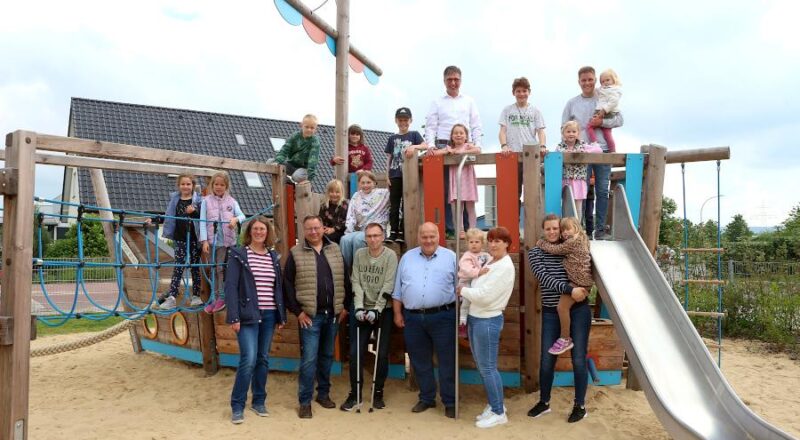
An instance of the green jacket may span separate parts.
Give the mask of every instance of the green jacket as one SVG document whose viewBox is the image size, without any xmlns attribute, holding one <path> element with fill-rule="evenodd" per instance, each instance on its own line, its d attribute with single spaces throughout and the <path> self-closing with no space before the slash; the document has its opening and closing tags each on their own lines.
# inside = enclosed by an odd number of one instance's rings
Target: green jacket
<svg viewBox="0 0 800 440">
<path fill-rule="evenodd" d="M 287 162 L 297 168 L 303 168 L 307 169 L 308 177 L 309 181 L 313 180 L 319 159 L 321 145 L 318 137 L 314 135 L 309 138 L 303 138 L 302 133 L 298 132 L 290 137 L 275 157 L 276 162 L 282 164 L 286 164 Z"/>
</svg>

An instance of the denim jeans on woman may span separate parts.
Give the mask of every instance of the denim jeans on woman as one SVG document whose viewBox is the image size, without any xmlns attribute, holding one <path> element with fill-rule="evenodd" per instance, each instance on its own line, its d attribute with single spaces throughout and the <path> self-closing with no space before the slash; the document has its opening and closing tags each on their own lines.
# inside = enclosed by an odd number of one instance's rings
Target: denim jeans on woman
<svg viewBox="0 0 800 440">
<path fill-rule="evenodd" d="M 300 328 L 301 348 L 301 362 L 299 376 L 299 387 L 298 396 L 300 405 L 309 405 L 313 396 L 314 381 L 317 380 L 317 397 L 328 397 L 331 389 L 330 374 L 333 361 L 335 338 L 338 326 L 335 314 L 317 313 L 312 319 L 312 325 L 308 328 Z"/>
<path fill-rule="evenodd" d="M 594 227 L 595 231 L 604 231 L 608 209 L 609 197 L 609 186 L 611 169 L 611 165 L 595 164 L 591 164 L 587 166 L 587 187 L 593 171 L 595 176 L 595 204 L 596 216 L 594 219 Z"/>
<path fill-rule="evenodd" d="M 487 393 L 487 398 L 493 412 L 499 415 L 504 413 L 503 397 L 503 383 L 497 365 L 499 350 L 500 334 L 503 328 L 504 320 L 502 314 L 491 318 L 480 318 L 469 315 L 467 321 L 468 335 L 473 356 Z"/>
<path fill-rule="evenodd" d="M 252 387 L 252 402 L 254 406 L 264 404 L 266 399 L 266 385 L 269 366 L 268 362 L 270 349 L 275 327 L 279 321 L 278 312 L 274 309 L 261 310 L 261 319 L 259 323 L 247 324 L 242 324 L 237 335 L 240 354 L 239 363 L 231 396 L 231 407 L 234 413 L 243 411 L 246 403 L 248 388 Z"/>
<path fill-rule="evenodd" d="M 570 334 L 573 340 L 574 346 L 571 350 L 575 388 L 575 404 L 582 406 L 585 404 L 585 397 L 588 386 L 588 375 L 586 359 L 591 321 L 591 309 L 587 303 L 571 308 L 570 315 L 571 319 L 570 328 Z M 560 320 L 554 306 L 551 312 L 548 307 L 543 309 L 542 318 L 541 361 L 540 370 L 540 401 L 546 403 L 550 401 L 551 391 L 555 373 L 555 367 L 558 356 L 550 354 L 548 350 L 560 336 Z"/>
</svg>

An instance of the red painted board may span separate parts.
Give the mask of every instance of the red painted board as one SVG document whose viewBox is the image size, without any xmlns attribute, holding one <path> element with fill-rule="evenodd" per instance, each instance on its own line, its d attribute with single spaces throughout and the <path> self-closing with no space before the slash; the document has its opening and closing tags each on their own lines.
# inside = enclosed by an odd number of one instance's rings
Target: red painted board
<svg viewBox="0 0 800 440">
<path fill-rule="evenodd" d="M 496 163 L 497 213 L 498 225 L 505 227 L 510 233 L 512 242 L 508 250 L 510 252 L 518 252 L 520 244 L 519 227 L 519 202 L 517 189 L 518 187 L 518 153 L 499 153 L 495 155 Z"/>
<path fill-rule="evenodd" d="M 422 158 L 423 171 L 423 184 L 421 189 L 424 195 L 424 218 L 426 222 L 432 222 L 438 225 L 440 241 L 440 245 L 444 246 L 446 244 L 445 225 L 444 159 L 442 155 L 431 156 L 427 155 Z"/>
<path fill-rule="evenodd" d="M 288 248 L 290 249 L 295 246 L 296 240 L 295 201 L 295 186 L 287 183 L 286 190 L 287 228 L 287 232 Z"/>
</svg>

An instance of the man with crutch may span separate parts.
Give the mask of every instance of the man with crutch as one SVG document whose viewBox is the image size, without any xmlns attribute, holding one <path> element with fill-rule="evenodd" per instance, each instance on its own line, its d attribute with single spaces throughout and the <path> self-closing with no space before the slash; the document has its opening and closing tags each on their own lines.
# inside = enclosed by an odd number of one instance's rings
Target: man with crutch
<svg viewBox="0 0 800 440">
<path fill-rule="evenodd" d="M 344 411 L 360 410 L 363 400 L 363 359 L 371 334 L 375 330 L 378 336 L 376 350 L 377 361 L 373 377 L 371 408 L 381 409 L 385 407 L 383 392 L 384 383 L 388 373 L 389 338 L 393 319 L 390 296 L 393 290 L 398 262 L 395 252 L 383 245 L 385 234 L 383 226 L 377 223 L 369 223 L 365 229 L 365 237 L 367 248 L 358 249 L 354 257 L 351 280 L 354 297 L 354 305 L 355 313 L 351 314 L 350 325 L 355 330 L 350 332 L 351 337 L 349 366 L 351 391 L 347 399 L 339 408 Z"/>
</svg>

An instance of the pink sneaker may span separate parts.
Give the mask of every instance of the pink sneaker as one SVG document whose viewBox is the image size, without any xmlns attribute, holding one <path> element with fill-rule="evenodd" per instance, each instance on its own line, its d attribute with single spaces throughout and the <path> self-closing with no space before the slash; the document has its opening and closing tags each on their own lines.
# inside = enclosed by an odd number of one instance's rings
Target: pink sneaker
<svg viewBox="0 0 800 440">
<path fill-rule="evenodd" d="M 214 313 L 224 309 L 225 307 L 225 303 L 223 299 L 216 299 L 216 300 L 208 304 L 204 307 L 204 311 L 209 314 L 214 314 Z"/>
<path fill-rule="evenodd" d="M 558 355 L 562 354 L 571 349 L 574 345 L 571 338 L 558 338 L 552 346 L 548 351 L 549 353 L 554 355 Z"/>
</svg>

